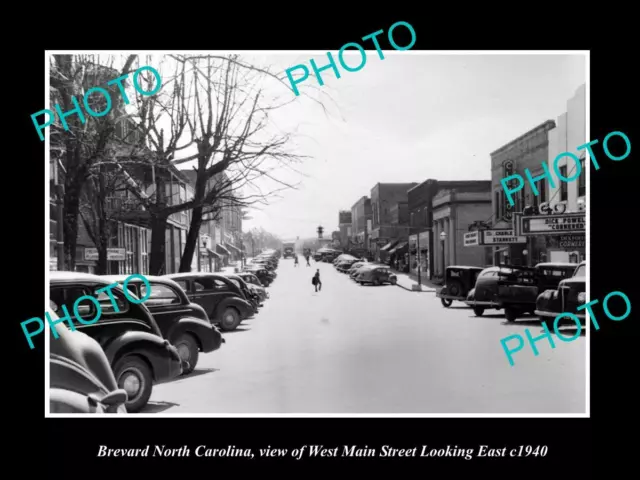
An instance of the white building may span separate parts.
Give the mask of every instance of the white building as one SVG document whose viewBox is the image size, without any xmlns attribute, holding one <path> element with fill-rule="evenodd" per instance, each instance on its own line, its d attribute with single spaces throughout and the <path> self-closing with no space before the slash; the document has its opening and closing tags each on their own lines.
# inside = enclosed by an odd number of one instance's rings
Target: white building
<svg viewBox="0 0 640 480">
<path fill-rule="evenodd" d="M 577 90 L 575 94 L 567 103 L 567 111 L 558 117 L 555 128 L 548 131 L 549 146 L 548 150 L 549 154 L 548 163 L 549 171 L 554 172 L 553 165 L 555 157 L 564 152 L 570 152 L 576 154 L 582 161 L 582 170 L 579 178 L 569 183 L 557 181 L 554 173 L 555 189 L 549 185 L 549 198 L 552 206 L 558 203 L 566 204 L 566 212 L 577 212 L 582 210 L 586 204 L 586 192 L 585 149 L 578 151 L 577 147 L 583 145 L 589 141 L 586 137 L 586 85 L 582 84 Z M 563 176 L 567 178 L 573 177 L 576 173 L 575 161 L 568 157 L 564 157 L 558 162 L 558 166 Z"/>
</svg>

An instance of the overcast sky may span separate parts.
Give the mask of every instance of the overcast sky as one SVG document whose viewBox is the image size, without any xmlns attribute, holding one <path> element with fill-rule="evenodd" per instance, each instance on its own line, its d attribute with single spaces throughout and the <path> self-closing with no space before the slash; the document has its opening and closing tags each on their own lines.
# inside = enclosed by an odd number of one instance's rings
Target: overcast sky
<svg viewBox="0 0 640 480">
<path fill-rule="evenodd" d="M 453 55 L 386 52 L 382 61 L 374 50 L 369 56 L 364 69 L 351 73 L 341 70 L 342 78 L 336 79 L 331 69 L 322 73 L 326 85 L 320 88 L 331 96 L 332 102 L 324 101 L 331 111 L 329 117 L 312 101 L 304 97 L 270 116 L 274 127 L 287 131 L 298 128 L 298 138 L 291 150 L 312 157 L 299 167 L 300 174 L 282 171 L 279 178 L 291 182 L 302 181 L 300 188 L 283 193 L 260 211 L 252 211 L 253 220 L 245 221 L 244 229 L 260 226 L 284 238 L 315 236 L 316 226 L 323 225 L 327 234 L 338 228 L 338 210 L 348 209 L 378 182 L 421 182 L 429 178 L 444 180 L 490 180 L 490 153 L 528 130 L 549 119 L 554 120 L 566 110 L 566 102 L 585 81 L 585 57 L 581 55 L 540 54 L 536 55 Z M 260 64 L 268 64 L 281 71 L 314 58 L 319 66 L 326 65 L 326 56 L 306 54 L 283 54 L 245 57 Z M 278 89 L 280 94 L 295 96 L 293 92 Z"/>
</svg>

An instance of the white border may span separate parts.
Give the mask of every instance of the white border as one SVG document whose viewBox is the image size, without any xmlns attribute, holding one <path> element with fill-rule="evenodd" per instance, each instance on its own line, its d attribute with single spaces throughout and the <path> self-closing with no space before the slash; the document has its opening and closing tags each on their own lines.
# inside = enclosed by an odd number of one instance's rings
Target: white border
<svg viewBox="0 0 640 480">
<path fill-rule="evenodd" d="M 586 334 L 586 356 L 585 413 L 573 413 L 559 414 L 551 413 L 491 414 L 481 413 L 473 414 L 463 413 L 431 414 L 424 413 L 384 414 L 320 414 L 292 413 L 238 414 L 204 413 L 141 413 L 126 415 L 60 414 L 50 414 L 49 395 L 50 374 L 49 369 L 50 335 L 45 335 L 45 418 L 153 418 L 590 418 L 590 329 L 589 322 L 585 322 Z M 590 139 L 590 50 L 570 50 L 556 51 L 534 50 L 495 51 L 489 50 L 457 50 L 453 51 L 443 50 L 428 51 L 424 50 L 395 51 L 383 50 L 385 56 L 390 55 L 585 55 L 586 111 L 586 140 Z M 314 50 L 236 51 L 196 50 L 100 50 L 99 54 L 112 55 L 134 54 L 143 55 L 160 55 L 173 53 L 190 54 L 201 54 L 205 52 L 209 54 L 224 55 L 232 53 L 238 53 L 246 55 L 288 55 L 292 54 L 325 55 L 328 51 Z M 50 137 L 48 128 L 45 132 L 45 227 L 45 307 L 49 306 L 49 200 L 50 194 L 49 181 Z M 590 301 L 590 204 L 590 169 L 587 169 L 586 220 L 587 300 Z M 45 50 L 45 105 L 50 105 L 49 78 L 49 56 L 59 54 L 95 54 L 96 50 Z M 367 50 L 367 56 L 377 55 L 376 50 Z M 345 52 L 349 54 L 358 54 L 358 52 Z"/>
</svg>

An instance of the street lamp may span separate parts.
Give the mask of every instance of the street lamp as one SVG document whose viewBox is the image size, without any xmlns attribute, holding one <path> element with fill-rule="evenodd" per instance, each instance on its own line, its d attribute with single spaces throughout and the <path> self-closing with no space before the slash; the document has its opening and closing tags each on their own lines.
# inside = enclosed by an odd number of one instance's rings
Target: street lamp
<svg viewBox="0 0 640 480">
<path fill-rule="evenodd" d="M 444 279 L 445 273 L 445 241 L 447 237 L 447 235 L 445 231 L 440 232 L 440 237 L 442 245 L 442 273 Z"/>
</svg>

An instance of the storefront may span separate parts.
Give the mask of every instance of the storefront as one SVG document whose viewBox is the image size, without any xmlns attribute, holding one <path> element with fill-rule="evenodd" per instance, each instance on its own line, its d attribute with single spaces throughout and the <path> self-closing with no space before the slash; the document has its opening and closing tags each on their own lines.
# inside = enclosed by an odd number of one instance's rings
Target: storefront
<svg viewBox="0 0 640 480">
<path fill-rule="evenodd" d="M 518 217 L 518 225 L 521 235 L 536 240 L 544 245 L 546 251 L 544 257 L 541 261 L 578 263 L 586 259 L 586 240 L 585 236 L 586 226 L 586 215 L 584 211 L 575 213 L 564 213 Z"/>
<path fill-rule="evenodd" d="M 430 279 L 429 250 L 429 232 L 422 232 L 422 233 L 409 236 L 408 247 L 408 260 L 410 267 L 410 272 L 417 275 L 418 271 L 418 266 L 420 266 L 420 273 Z"/>
</svg>

